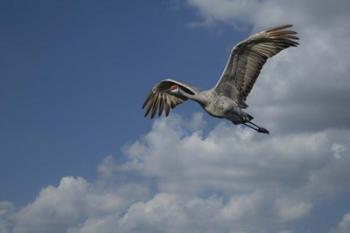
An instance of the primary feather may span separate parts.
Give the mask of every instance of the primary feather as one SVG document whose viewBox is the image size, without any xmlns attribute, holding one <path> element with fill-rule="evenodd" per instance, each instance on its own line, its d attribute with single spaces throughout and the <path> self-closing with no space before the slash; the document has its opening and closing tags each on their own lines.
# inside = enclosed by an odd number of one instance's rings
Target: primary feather
<svg viewBox="0 0 350 233">
<path fill-rule="evenodd" d="M 267 59 L 275 55 L 284 49 L 292 46 L 294 47 L 298 45 L 298 38 L 295 31 L 285 30 L 293 26 L 293 25 L 281 25 L 283 26 L 274 27 L 252 35 L 247 39 L 236 45 L 232 50 L 225 68 L 215 88 L 217 92 L 235 100 L 242 107 L 247 107 L 245 101 L 258 77 L 263 66 L 266 63 Z"/>
<path fill-rule="evenodd" d="M 152 119 L 158 110 L 158 116 L 161 116 L 164 111 L 166 116 L 169 116 L 170 110 L 174 108 L 178 105 L 187 100 L 187 98 L 182 96 L 177 96 L 169 94 L 169 89 L 174 85 L 178 86 L 190 94 L 195 94 L 196 90 L 188 85 L 175 80 L 167 79 L 160 82 L 153 87 L 145 101 L 142 107 L 146 108 L 145 117 L 149 115 Z"/>
</svg>

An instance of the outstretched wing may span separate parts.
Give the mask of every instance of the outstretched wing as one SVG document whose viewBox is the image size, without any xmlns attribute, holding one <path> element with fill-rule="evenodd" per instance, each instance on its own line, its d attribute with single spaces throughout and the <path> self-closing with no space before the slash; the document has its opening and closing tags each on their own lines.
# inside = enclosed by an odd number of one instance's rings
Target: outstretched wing
<svg viewBox="0 0 350 233">
<path fill-rule="evenodd" d="M 158 110 L 158 116 L 161 116 L 164 111 L 166 116 L 168 116 L 171 109 L 175 108 L 178 105 L 187 100 L 187 98 L 182 96 L 176 96 L 169 93 L 169 89 L 174 85 L 176 85 L 184 91 L 192 95 L 198 92 L 194 88 L 190 86 L 172 79 L 167 79 L 160 82 L 154 86 L 145 101 L 142 108 L 146 108 L 145 117 L 150 115 L 151 119 L 155 116 Z"/>
<path fill-rule="evenodd" d="M 245 101 L 259 75 L 261 70 L 267 59 L 275 55 L 284 49 L 291 46 L 296 47 L 298 44 L 297 40 L 299 39 L 296 35 L 296 31 L 286 30 L 293 25 L 281 25 L 283 26 L 274 27 L 252 35 L 247 39 L 239 43 L 232 50 L 229 59 L 223 72 L 215 88 L 217 92 L 235 100 L 242 108 L 247 107 Z"/>
</svg>

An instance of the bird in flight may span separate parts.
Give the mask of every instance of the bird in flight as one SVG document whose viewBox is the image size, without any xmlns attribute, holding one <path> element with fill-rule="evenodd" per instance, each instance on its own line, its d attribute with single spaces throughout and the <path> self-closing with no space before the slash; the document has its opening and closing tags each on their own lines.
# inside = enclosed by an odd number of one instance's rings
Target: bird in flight
<svg viewBox="0 0 350 233">
<path fill-rule="evenodd" d="M 157 112 L 160 117 L 164 112 L 167 117 L 171 109 L 187 100 L 191 100 L 199 103 L 204 110 L 209 114 L 214 117 L 227 119 L 237 125 L 242 124 L 260 133 L 269 134 L 268 130 L 253 123 L 253 117 L 244 111 L 248 106 L 246 102 L 247 97 L 252 89 L 255 82 L 259 75 L 261 70 L 267 59 L 275 55 L 281 51 L 289 47 L 297 47 L 299 38 L 296 35 L 295 31 L 290 30 L 291 25 L 282 25 L 276 27 L 270 28 L 252 35 L 234 46 L 230 54 L 228 61 L 220 78 L 215 86 L 208 90 L 200 91 L 196 88 L 178 81 L 170 79 L 166 79 L 161 81 L 154 86 L 145 101 L 142 108 L 146 108 L 145 117 L 149 116 L 153 119 Z"/>
</svg>

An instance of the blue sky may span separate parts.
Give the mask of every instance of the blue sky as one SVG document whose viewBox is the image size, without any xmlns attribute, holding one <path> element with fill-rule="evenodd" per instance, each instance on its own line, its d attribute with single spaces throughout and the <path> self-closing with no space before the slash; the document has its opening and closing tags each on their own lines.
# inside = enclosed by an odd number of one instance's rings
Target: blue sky
<svg viewBox="0 0 350 233">
<path fill-rule="evenodd" d="M 177 6 L 171 1 L 155 1 L 139 6 L 140 2 L 118 1 L 31 1 L 1 1 L 2 50 L 1 89 L 1 112 L 0 181 L 2 185 L 0 199 L 23 203 L 32 199 L 41 187 L 59 182 L 60 177 L 68 175 L 88 177 L 92 179 L 95 175 L 96 166 L 107 154 L 119 154 L 120 148 L 127 143 L 134 140 L 137 135 L 145 133 L 151 127 L 151 122 L 143 117 L 143 112 L 140 107 L 150 88 L 158 81 L 166 77 L 175 77 L 181 80 L 191 80 L 193 84 L 205 87 L 209 87 L 215 83 L 226 61 L 226 57 L 233 42 L 238 40 L 240 33 L 224 27 L 219 29 L 190 28 L 190 23 L 195 17 L 194 11 L 188 7 Z"/>
<path fill-rule="evenodd" d="M 349 11 L 350 7 L 348 0 L 338 0 L 336 4 L 323 0 L 252 0 L 248 1 L 234 0 L 74 1 L 37 0 L 33 1 L 5 1 L 0 2 L 1 55 L 0 74 L 0 233 L 24 233 L 153 232 L 286 233 L 346 233 L 350 231 L 349 173 L 350 123 L 349 97 L 350 43 Z M 232 46 L 252 33 L 267 27 L 291 22 L 301 38 L 300 47 L 284 51 L 268 61 L 248 99 L 248 112 L 255 117 L 255 122 L 271 130 L 270 136 L 256 134 L 252 131 L 206 115 L 196 103 L 187 103 L 176 107 L 169 118 L 152 121 L 143 117 L 142 103 L 153 85 L 164 78 L 173 78 L 204 89 L 212 87 L 220 76 Z"/>
</svg>

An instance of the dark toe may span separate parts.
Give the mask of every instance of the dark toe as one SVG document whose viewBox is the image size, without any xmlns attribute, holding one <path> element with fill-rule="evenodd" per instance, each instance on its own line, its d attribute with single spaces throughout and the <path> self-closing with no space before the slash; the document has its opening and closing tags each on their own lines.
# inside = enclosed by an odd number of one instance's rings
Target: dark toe
<svg viewBox="0 0 350 233">
<path fill-rule="evenodd" d="M 259 134 L 260 133 L 269 134 L 269 131 L 267 129 L 260 127 L 258 129 Z"/>
</svg>

